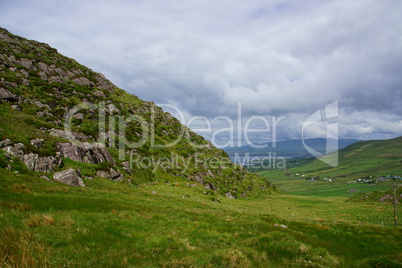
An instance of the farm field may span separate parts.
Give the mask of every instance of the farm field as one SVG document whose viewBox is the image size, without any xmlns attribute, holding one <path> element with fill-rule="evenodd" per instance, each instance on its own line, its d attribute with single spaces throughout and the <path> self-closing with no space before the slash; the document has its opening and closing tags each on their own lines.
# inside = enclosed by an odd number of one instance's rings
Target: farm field
<svg viewBox="0 0 402 268">
<path fill-rule="evenodd" d="M 279 170 L 275 170 L 273 171 L 267 171 L 259 172 L 258 174 L 268 177 L 278 188 L 286 193 L 293 195 L 306 196 L 338 197 L 350 198 L 357 193 L 362 192 L 385 191 L 392 189 L 392 181 L 386 181 L 375 184 L 361 183 L 355 183 L 354 181 L 346 182 L 313 181 L 302 178 L 292 177 Z"/>
</svg>

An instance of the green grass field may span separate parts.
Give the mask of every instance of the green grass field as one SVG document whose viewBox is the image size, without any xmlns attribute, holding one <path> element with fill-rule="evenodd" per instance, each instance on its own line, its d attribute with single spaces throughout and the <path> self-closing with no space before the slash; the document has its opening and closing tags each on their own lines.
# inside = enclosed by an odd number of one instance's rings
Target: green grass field
<svg viewBox="0 0 402 268">
<path fill-rule="evenodd" d="M 402 228 L 392 226 L 392 206 L 385 203 L 360 203 L 348 202 L 342 197 L 301 196 L 277 194 L 246 200 L 229 199 L 209 192 L 205 195 L 203 187 L 189 188 L 184 182 L 153 184 L 134 186 L 104 179 L 86 180 L 86 188 L 76 188 L 26 175 L 19 175 L 3 169 L 0 176 L 0 267 L 85 267 L 89 266 L 116 267 L 399 267 L 402 261 Z"/>
<path fill-rule="evenodd" d="M 257 173 L 268 178 L 272 182 L 281 190 L 291 195 L 308 196 L 335 197 L 342 197 L 349 198 L 353 196 L 357 193 L 379 191 L 386 191 L 392 189 L 393 186 L 391 181 L 380 182 L 376 184 L 360 183 L 356 183 L 353 181 L 346 182 L 342 181 L 327 182 L 329 181 L 313 181 L 303 178 L 295 176 L 291 176 L 281 170 L 273 170 L 271 171 L 266 171 Z"/>
</svg>

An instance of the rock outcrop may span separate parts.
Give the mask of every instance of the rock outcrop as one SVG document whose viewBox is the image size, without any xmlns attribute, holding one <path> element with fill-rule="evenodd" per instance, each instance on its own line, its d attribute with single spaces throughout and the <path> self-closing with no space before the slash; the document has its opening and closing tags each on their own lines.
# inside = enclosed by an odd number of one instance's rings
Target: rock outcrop
<svg viewBox="0 0 402 268">
<path fill-rule="evenodd" d="M 82 143 L 82 147 L 72 143 L 57 143 L 56 147 L 60 152 L 62 157 L 70 158 L 71 160 L 80 162 L 97 164 L 105 161 L 109 162 L 113 165 L 116 165 L 114 159 L 105 147 L 100 143 Z"/>
<path fill-rule="evenodd" d="M 11 140 L 8 139 L 0 141 L 0 148 L 6 152 L 5 154 L 11 158 L 11 155 L 18 158 L 32 171 L 48 173 L 54 171 L 57 167 L 59 168 L 63 166 L 62 157 L 70 158 L 72 160 L 80 162 L 96 164 L 107 161 L 108 162 L 115 166 L 116 165 L 111 155 L 103 145 L 99 143 L 89 144 L 91 143 L 83 143 L 83 147 L 70 143 L 58 143 L 56 147 L 59 151 L 55 156 L 40 156 L 37 154 L 30 152 L 24 152 L 25 145 L 21 143 L 13 143 Z M 79 174 L 75 170 L 67 169 L 69 170 L 54 173 L 54 180 L 73 186 L 85 186 Z M 97 170 L 96 177 L 111 179 L 116 181 L 120 181 L 124 179 L 124 175 L 112 168 L 108 170 Z M 31 140 L 31 144 L 37 148 L 43 147 L 44 143 L 44 139 L 36 139 Z"/>
<path fill-rule="evenodd" d="M 0 148 L 6 152 L 18 158 L 31 170 L 38 172 L 50 172 L 54 170 L 56 166 L 60 165 L 60 161 L 56 157 L 52 156 L 40 156 L 37 154 L 31 152 L 25 153 L 23 149 L 24 145 L 20 143 L 13 144 L 9 138 L 0 142 Z"/>
<path fill-rule="evenodd" d="M 96 174 L 96 178 L 97 177 L 103 178 L 110 179 L 117 181 L 120 181 L 124 179 L 124 178 L 123 174 L 121 174 L 115 170 L 111 168 L 110 170 L 98 170 Z"/>
<path fill-rule="evenodd" d="M 15 102 L 18 101 L 17 96 L 12 94 L 10 91 L 3 88 L 0 88 L 0 100 L 11 102 Z"/>
<path fill-rule="evenodd" d="M 31 153 L 27 153 L 29 154 L 24 154 L 21 160 L 22 160 L 27 167 L 31 170 L 38 172 L 50 172 L 54 170 L 58 163 L 57 159 L 53 156 L 41 157 L 37 154 Z"/>
<path fill-rule="evenodd" d="M 231 199 L 236 199 L 237 198 L 234 194 L 233 196 L 231 192 L 227 192 L 226 194 L 225 192 L 225 196 Z"/>
<path fill-rule="evenodd" d="M 205 186 L 206 189 L 215 191 L 218 189 L 211 183 L 207 183 Z"/>
<path fill-rule="evenodd" d="M 54 128 L 50 129 L 49 135 L 50 135 L 64 139 L 71 140 L 83 141 L 87 141 L 88 139 L 89 138 L 85 135 L 81 133 L 73 132 L 69 132 L 65 130 L 57 129 Z"/>
<path fill-rule="evenodd" d="M 80 178 L 81 174 L 80 173 L 73 169 L 68 169 L 66 170 L 65 170 L 57 172 L 54 173 L 53 178 L 56 181 L 72 186 L 78 186 L 85 187 L 85 185 L 81 177 Z"/>
<path fill-rule="evenodd" d="M 34 139 L 30 141 L 31 145 L 35 146 L 38 149 L 42 147 L 44 145 L 45 141 L 42 139 L 37 139 L 39 138 L 35 139 Z"/>
</svg>

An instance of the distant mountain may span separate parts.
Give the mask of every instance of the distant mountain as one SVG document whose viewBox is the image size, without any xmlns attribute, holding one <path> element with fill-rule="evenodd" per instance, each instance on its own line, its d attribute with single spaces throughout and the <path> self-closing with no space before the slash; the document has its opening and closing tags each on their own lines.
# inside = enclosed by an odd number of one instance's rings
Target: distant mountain
<svg viewBox="0 0 402 268">
<path fill-rule="evenodd" d="M 255 148 L 254 146 L 246 145 L 241 147 L 223 148 L 229 155 L 229 156 L 234 157 L 236 154 L 241 155 L 249 154 L 251 156 L 264 156 L 273 155 L 294 158 L 305 158 L 313 156 L 306 148 L 304 144 L 302 139 L 296 139 L 292 140 L 278 141 L 275 143 L 271 142 L 266 144 L 258 144 L 258 146 L 266 146 L 263 148 Z M 313 139 L 305 139 L 304 142 L 307 146 L 316 151 L 322 154 L 329 153 L 341 149 L 354 143 L 360 140 L 352 139 L 338 139 L 338 147 L 332 146 L 333 140 L 328 143 L 327 139 L 321 138 L 315 138 Z M 329 145 L 327 148 L 327 144 Z"/>
</svg>

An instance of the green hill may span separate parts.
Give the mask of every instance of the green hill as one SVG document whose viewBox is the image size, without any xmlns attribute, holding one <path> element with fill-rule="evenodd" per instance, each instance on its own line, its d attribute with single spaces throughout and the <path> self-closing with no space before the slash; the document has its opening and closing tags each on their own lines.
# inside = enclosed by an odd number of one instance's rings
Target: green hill
<svg viewBox="0 0 402 268">
<path fill-rule="evenodd" d="M 292 168 L 292 172 L 303 174 L 308 177 L 328 177 L 343 181 L 347 181 L 362 178 L 368 178 L 373 177 L 378 178 L 382 176 L 393 175 L 402 175 L 402 137 L 392 139 L 386 140 L 363 141 L 357 142 L 345 148 L 341 149 L 338 153 L 339 165 L 335 167 L 328 165 L 317 159 L 311 159 L 297 162 L 299 163 Z M 337 155 L 332 154 L 323 157 L 329 158 L 334 157 Z"/>
<path fill-rule="evenodd" d="M 84 185 L 85 179 L 107 178 L 131 185 L 159 182 L 184 181 L 192 186 L 205 188 L 206 192 L 212 195 L 219 194 L 235 198 L 241 198 L 268 193 L 275 187 L 265 179 L 257 175 L 249 173 L 240 166 L 232 163 L 224 151 L 216 149 L 211 143 L 184 126 L 175 118 L 151 102 L 144 101 L 118 88 L 103 76 L 78 63 L 74 60 L 61 55 L 54 49 L 45 44 L 15 36 L 4 29 L 0 29 L 0 148 L 8 154 L 0 163 L 0 168 L 52 178 L 58 178 L 68 174 L 78 185 Z"/>
<path fill-rule="evenodd" d="M 267 177 L 280 189 L 291 194 L 307 196 L 338 196 L 351 197 L 357 193 L 369 193 L 377 190 L 376 196 L 381 194 L 386 195 L 384 192 L 392 188 L 392 183 L 387 176 L 393 175 L 398 176 L 402 176 L 402 136 L 388 140 L 359 141 L 336 152 L 322 156 L 326 162 L 319 159 L 311 158 L 292 160 L 288 161 L 286 170 L 269 170 L 261 171 L 258 166 L 251 168 L 259 174 Z M 334 167 L 326 163 L 333 161 L 335 164 L 338 158 L 338 165 Z"/>
</svg>

